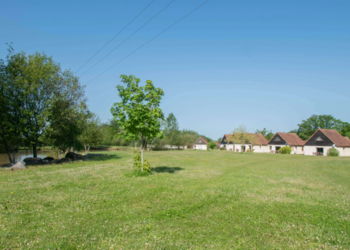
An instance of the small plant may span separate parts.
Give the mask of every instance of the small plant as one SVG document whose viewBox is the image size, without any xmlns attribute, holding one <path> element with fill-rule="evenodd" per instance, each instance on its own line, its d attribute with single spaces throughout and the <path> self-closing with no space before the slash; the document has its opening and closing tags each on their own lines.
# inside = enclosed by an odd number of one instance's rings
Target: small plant
<svg viewBox="0 0 350 250">
<path fill-rule="evenodd" d="M 339 151 L 335 148 L 330 148 L 329 150 L 328 148 L 327 155 L 328 156 L 339 156 Z"/>
<path fill-rule="evenodd" d="M 278 150 L 280 154 L 290 154 L 291 152 L 291 148 L 289 146 L 286 146 L 282 147 Z"/>
<path fill-rule="evenodd" d="M 133 165 L 135 170 L 141 172 L 141 153 L 139 152 L 135 152 L 134 158 L 133 156 L 134 161 Z M 150 163 L 144 160 L 143 167 L 143 171 L 146 172 L 150 173 L 151 172 L 151 168 Z"/>
<path fill-rule="evenodd" d="M 254 152 L 254 149 L 247 149 L 246 151 L 247 153 L 251 153 Z"/>
<path fill-rule="evenodd" d="M 226 145 L 224 145 L 224 146 L 219 149 L 221 150 L 226 150 Z"/>
</svg>

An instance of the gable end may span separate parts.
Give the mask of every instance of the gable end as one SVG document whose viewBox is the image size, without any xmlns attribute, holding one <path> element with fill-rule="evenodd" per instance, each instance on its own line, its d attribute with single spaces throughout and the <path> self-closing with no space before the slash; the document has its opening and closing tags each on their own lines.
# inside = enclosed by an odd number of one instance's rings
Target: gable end
<svg viewBox="0 0 350 250">
<path fill-rule="evenodd" d="M 320 130 L 318 130 L 305 144 L 305 146 L 332 146 L 334 143 Z"/>
<path fill-rule="evenodd" d="M 271 140 L 269 141 L 268 145 L 285 145 L 286 143 L 286 142 L 279 134 L 275 134 Z"/>
</svg>

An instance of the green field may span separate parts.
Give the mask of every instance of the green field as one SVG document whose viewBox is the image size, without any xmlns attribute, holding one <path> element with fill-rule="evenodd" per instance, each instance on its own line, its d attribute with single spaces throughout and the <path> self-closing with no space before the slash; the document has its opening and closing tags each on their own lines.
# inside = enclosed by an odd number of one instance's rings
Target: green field
<svg viewBox="0 0 350 250">
<path fill-rule="evenodd" d="M 153 175 L 146 177 L 129 177 L 132 170 L 132 151 L 109 152 L 110 156 L 93 161 L 59 165 L 50 165 L 30 168 L 22 171 L 10 171 L 0 170 L 0 249 L 255 249 L 350 249 L 350 158 L 313 157 L 294 155 L 242 154 L 223 151 L 189 151 L 172 151 L 146 152 L 146 156 L 153 168 Z"/>
</svg>

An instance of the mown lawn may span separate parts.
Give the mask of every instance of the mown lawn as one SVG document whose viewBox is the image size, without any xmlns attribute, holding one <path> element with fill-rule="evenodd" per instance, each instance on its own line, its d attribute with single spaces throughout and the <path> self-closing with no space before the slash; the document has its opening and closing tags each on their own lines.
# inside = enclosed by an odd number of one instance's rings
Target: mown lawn
<svg viewBox="0 0 350 250">
<path fill-rule="evenodd" d="M 21 171 L 0 171 L 0 249 L 169 249 L 343 249 L 350 249 L 350 158 L 313 157 L 294 155 L 242 154 L 223 151 L 187 151 L 146 152 L 146 156 L 153 168 L 153 174 L 148 177 L 128 177 L 132 169 L 132 151 L 110 152 L 108 157 L 90 162 L 34 167 Z"/>
</svg>

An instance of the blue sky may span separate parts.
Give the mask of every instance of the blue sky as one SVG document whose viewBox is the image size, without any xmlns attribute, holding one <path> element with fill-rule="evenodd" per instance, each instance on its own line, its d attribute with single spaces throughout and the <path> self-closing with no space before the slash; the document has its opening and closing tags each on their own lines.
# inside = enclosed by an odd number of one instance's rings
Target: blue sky
<svg viewBox="0 0 350 250">
<path fill-rule="evenodd" d="M 320 0 L 288 1 L 234 1 L 212 0 L 100 77 L 87 84 L 92 79 L 203 2 L 205 0 L 175 0 L 172 4 L 136 34 L 80 79 L 82 84 L 86 84 L 86 92 L 89 108 L 104 121 L 111 119 L 110 107 L 119 100 L 115 86 L 120 83 L 120 74 L 132 74 L 140 78 L 142 82 L 149 79 L 165 91 L 161 106 L 166 115 L 173 112 L 177 118 L 181 129 L 191 129 L 215 139 L 243 124 L 252 132 L 265 127 L 276 132 L 287 132 L 297 127 L 298 123 L 314 114 L 330 114 L 344 121 L 350 122 L 350 83 L 350 1 L 324 1 Z M 6 42 L 12 42 L 16 52 L 23 51 L 29 54 L 39 51 L 50 55 L 65 69 L 70 69 L 75 72 L 82 65 L 152 0 L 104 1 L 14 1 L 2 1 L 0 11 L 0 57 L 4 58 L 6 54 Z M 79 76 L 171 1 L 157 0 L 76 75 Z"/>
</svg>

